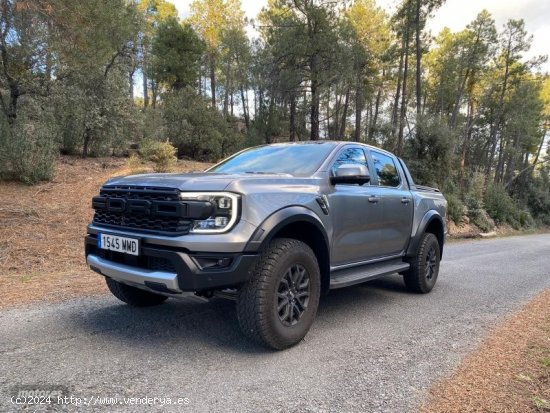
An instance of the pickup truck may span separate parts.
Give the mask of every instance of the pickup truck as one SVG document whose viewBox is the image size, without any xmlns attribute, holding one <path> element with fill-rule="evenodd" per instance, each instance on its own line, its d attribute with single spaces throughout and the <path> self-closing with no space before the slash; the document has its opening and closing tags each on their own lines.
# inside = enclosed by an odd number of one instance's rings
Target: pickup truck
<svg viewBox="0 0 550 413">
<path fill-rule="evenodd" d="M 351 142 L 313 141 L 264 145 L 243 150 L 201 173 L 173 174 L 145 174 L 113 178 L 104 184 L 91 202 L 95 213 L 85 239 L 86 260 L 91 269 L 105 277 L 107 285 L 113 295 L 125 303 L 136 306 L 159 305 L 169 297 L 183 297 L 192 293 L 207 298 L 217 295 L 235 299 L 239 325 L 246 336 L 267 347 L 280 350 L 295 345 L 306 336 L 315 318 L 321 295 L 338 288 L 350 286 L 390 274 L 401 274 L 408 291 L 427 294 L 436 284 L 446 233 L 446 200 L 438 190 L 416 185 L 403 161 L 389 152 L 371 146 Z"/>
</svg>

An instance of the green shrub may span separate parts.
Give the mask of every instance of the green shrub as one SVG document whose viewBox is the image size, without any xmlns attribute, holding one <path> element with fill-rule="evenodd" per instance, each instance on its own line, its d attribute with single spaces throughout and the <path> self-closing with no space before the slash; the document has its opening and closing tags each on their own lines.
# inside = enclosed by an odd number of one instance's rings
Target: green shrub
<svg viewBox="0 0 550 413">
<path fill-rule="evenodd" d="M 494 222 L 491 218 L 487 213 L 483 207 L 483 202 L 478 198 L 474 196 L 469 196 L 466 200 L 467 209 L 468 217 L 470 218 L 470 222 L 477 226 L 482 232 L 488 232 L 493 230 L 495 226 Z"/>
<path fill-rule="evenodd" d="M 151 151 L 150 160 L 155 163 L 154 170 L 157 172 L 170 172 L 176 164 L 177 160 L 176 154 L 178 150 L 168 141 L 163 142 L 157 142 L 153 150 Z"/>
<path fill-rule="evenodd" d="M 498 223 L 506 223 L 511 225 L 517 229 L 522 226 L 520 217 L 521 211 L 516 202 L 508 193 L 504 187 L 500 185 L 492 185 L 487 188 L 484 201 L 486 210 L 492 219 L 493 219 Z M 522 221 L 527 222 L 526 216 L 524 216 Z"/>
<path fill-rule="evenodd" d="M 58 147 L 55 137 L 55 131 L 45 118 L 29 118 L 23 110 L 21 114 L 13 125 L 7 125 L 4 119 L 0 119 L 0 178 L 18 181 L 29 184 L 33 184 L 43 181 L 52 180 L 54 173 L 55 161 L 58 151 Z"/>
<path fill-rule="evenodd" d="M 152 161 L 153 156 L 157 150 L 160 141 L 152 139 L 144 139 L 140 141 L 138 153 L 142 161 Z"/>
<path fill-rule="evenodd" d="M 126 167 L 134 174 L 145 172 L 146 170 L 145 166 L 142 159 L 141 158 L 138 153 L 132 153 L 126 162 Z"/>
<path fill-rule="evenodd" d="M 485 174 L 479 171 L 475 171 L 470 173 L 466 183 L 467 188 L 466 193 L 467 193 L 466 197 L 481 199 L 483 199 L 485 191 Z"/>
<path fill-rule="evenodd" d="M 425 116 L 421 118 L 418 126 L 422 128 L 422 134 L 412 139 L 406 139 L 404 143 L 404 152 L 403 156 L 413 176 L 415 181 L 421 184 L 440 187 L 447 181 L 453 178 L 452 153 L 456 136 L 456 132 L 450 129 L 447 124 L 438 117 Z"/>
<path fill-rule="evenodd" d="M 238 131 L 236 119 L 225 119 L 219 111 L 210 107 L 209 103 L 204 97 L 200 96 L 191 88 L 181 90 L 169 92 L 164 95 L 163 106 L 163 119 L 165 123 L 166 136 L 178 149 L 178 156 L 185 156 L 202 161 L 216 161 L 233 153 L 242 147 L 245 136 Z"/>
<path fill-rule="evenodd" d="M 550 225 L 550 191 L 548 188 L 549 184 L 548 179 L 549 175 L 545 175 L 541 173 L 541 176 L 536 178 L 526 186 L 527 205 L 534 220 L 543 225 Z"/>
<path fill-rule="evenodd" d="M 525 209 L 518 211 L 518 217 L 517 215 L 519 225 L 522 227 L 534 227 L 535 225 L 535 221 L 529 211 Z"/>
<path fill-rule="evenodd" d="M 476 212 L 471 219 L 471 222 L 479 228 L 483 232 L 489 232 L 494 230 L 495 226 L 494 221 L 490 217 L 485 210 L 481 209 L 476 211 Z"/>
<path fill-rule="evenodd" d="M 459 224 L 464 214 L 466 209 L 459 197 L 451 193 L 446 195 L 447 203 L 447 213 L 449 218 L 457 224 Z"/>
</svg>

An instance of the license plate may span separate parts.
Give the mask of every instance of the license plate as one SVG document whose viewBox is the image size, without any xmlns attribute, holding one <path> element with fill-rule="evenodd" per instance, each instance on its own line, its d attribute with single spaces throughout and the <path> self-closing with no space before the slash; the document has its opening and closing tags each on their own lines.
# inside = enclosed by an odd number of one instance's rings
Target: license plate
<svg viewBox="0 0 550 413">
<path fill-rule="evenodd" d="M 139 240 L 134 238 L 129 238 L 116 235 L 107 234 L 99 233 L 97 239 L 97 244 L 98 248 L 139 256 Z"/>
</svg>

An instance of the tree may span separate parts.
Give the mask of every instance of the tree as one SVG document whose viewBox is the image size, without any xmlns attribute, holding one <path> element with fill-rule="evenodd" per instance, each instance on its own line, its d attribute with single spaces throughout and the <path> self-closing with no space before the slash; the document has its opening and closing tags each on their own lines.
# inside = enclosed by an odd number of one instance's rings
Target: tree
<svg viewBox="0 0 550 413">
<path fill-rule="evenodd" d="M 153 38 L 152 51 L 153 58 L 152 73 L 156 82 L 165 84 L 172 89 L 181 89 L 187 86 L 195 84 L 198 76 L 199 64 L 204 48 L 203 44 L 189 24 L 181 24 L 173 17 L 167 19 L 160 23 Z"/>
<path fill-rule="evenodd" d="M 151 70 L 150 59 L 152 40 L 155 31 L 159 24 L 166 19 L 171 18 L 177 18 L 177 11 L 173 3 L 163 0 L 139 0 L 137 3 L 137 9 L 141 16 L 142 22 L 138 36 L 138 48 L 139 52 L 137 60 L 141 67 L 141 72 L 143 84 L 143 104 L 146 108 L 149 104 L 149 90 L 151 85 L 153 95 L 152 103 L 155 105 L 157 92 L 155 83 L 150 85 L 148 75 Z M 131 76 L 133 80 L 133 72 Z"/>
<path fill-rule="evenodd" d="M 194 0 L 191 4 L 191 14 L 188 20 L 205 42 L 207 47 L 208 62 L 210 75 L 211 97 L 212 108 L 216 108 L 216 78 L 217 62 L 222 32 L 224 26 L 229 12 L 228 8 L 223 0 Z"/>
<path fill-rule="evenodd" d="M 390 45 L 391 38 L 387 15 L 381 8 L 377 7 L 374 0 L 356 0 L 346 14 L 346 16 L 353 30 L 352 45 L 355 75 L 356 79 L 355 86 L 356 108 L 355 134 L 354 137 L 356 141 L 361 141 L 362 125 L 362 115 L 364 103 L 363 98 L 364 81 L 382 77 L 382 64 L 383 56 Z"/>
<path fill-rule="evenodd" d="M 320 100 L 323 89 L 335 81 L 335 75 L 331 69 L 334 67 L 337 47 L 337 25 L 340 11 L 335 7 L 334 2 L 330 1 L 298 0 L 273 0 L 268 3 L 269 8 L 262 13 L 261 20 L 265 27 L 264 36 L 266 43 L 271 45 L 276 50 L 282 50 L 274 55 L 275 62 L 289 68 L 294 67 L 294 74 L 285 79 L 291 83 L 298 84 L 307 83 L 309 87 L 310 139 L 315 140 L 320 139 Z M 293 95 L 291 102 L 295 99 Z"/>
<path fill-rule="evenodd" d="M 13 0 L 1 0 L 0 5 L 0 107 L 10 126 L 17 120 L 19 99 L 23 96 L 29 94 L 41 94 L 48 79 L 45 71 L 49 49 L 46 41 L 48 37 L 48 19 L 52 9 L 38 1 L 32 2 Z"/>
</svg>

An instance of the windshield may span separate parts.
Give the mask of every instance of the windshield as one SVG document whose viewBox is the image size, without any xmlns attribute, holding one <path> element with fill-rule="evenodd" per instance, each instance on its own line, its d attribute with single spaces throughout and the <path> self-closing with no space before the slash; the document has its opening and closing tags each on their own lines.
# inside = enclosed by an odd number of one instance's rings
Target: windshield
<svg viewBox="0 0 550 413">
<path fill-rule="evenodd" d="M 232 157 L 225 160 L 208 170 L 208 172 L 223 173 L 283 173 L 295 176 L 310 176 L 317 170 L 336 145 L 334 142 L 324 142 L 325 143 L 278 144 L 256 147 L 248 149 Z"/>
</svg>

